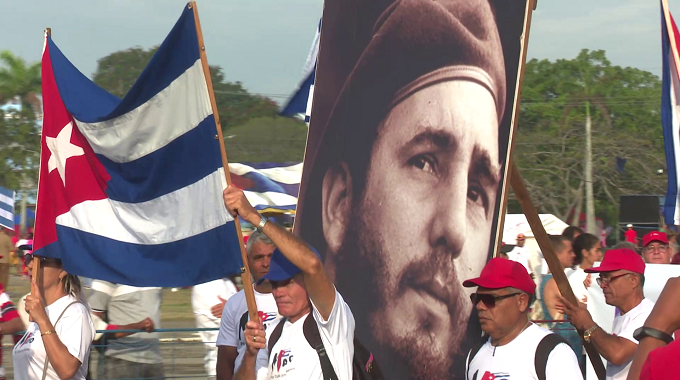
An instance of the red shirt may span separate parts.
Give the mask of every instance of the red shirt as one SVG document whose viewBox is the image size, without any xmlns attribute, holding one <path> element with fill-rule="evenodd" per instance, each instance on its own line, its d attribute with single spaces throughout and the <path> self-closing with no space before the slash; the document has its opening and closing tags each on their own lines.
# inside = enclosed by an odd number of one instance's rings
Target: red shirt
<svg viewBox="0 0 680 380">
<path fill-rule="evenodd" d="M 636 244 L 637 242 L 637 235 L 636 231 L 631 229 L 632 230 L 627 230 L 625 233 L 625 237 L 626 241 Z"/>
<path fill-rule="evenodd" d="M 640 375 L 640 380 L 657 380 L 678 379 L 678 359 L 680 356 L 680 342 L 676 340 L 671 343 L 667 346 L 658 348 L 649 353 L 648 357 L 644 363 Z"/>
<path fill-rule="evenodd" d="M 7 322 L 11 320 L 19 317 L 19 315 L 14 304 L 11 301 L 8 295 L 4 291 L 4 287 L 0 285 L 0 322 Z M 2 362 L 2 350 L 0 350 L 0 367 Z M 0 340 L 2 339 L 2 335 L 0 335 Z"/>
</svg>

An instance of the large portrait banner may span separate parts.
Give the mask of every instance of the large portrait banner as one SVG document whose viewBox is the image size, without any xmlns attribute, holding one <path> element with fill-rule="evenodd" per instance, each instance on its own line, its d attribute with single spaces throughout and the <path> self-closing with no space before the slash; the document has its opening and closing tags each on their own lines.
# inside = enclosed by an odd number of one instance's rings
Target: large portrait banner
<svg viewBox="0 0 680 380">
<path fill-rule="evenodd" d="M 471 346 L 482 334 L 469 297 L 473 289 L 462 288 L 462 281 L 478 276 L 487 260 L 494 254 L 507 184 L 507 166 L 512 137 L 519 74 L 523 65 L 522 44 L 529 7 L 526 0 L 325 0 L 313 103 L 294 232 L 320 251 L 328 273 L 351 308 L 356 321 L 356 336 L 373 354 L 388 380 L 422 379 L 464 379 L 465 358 Z"/>
</svg>

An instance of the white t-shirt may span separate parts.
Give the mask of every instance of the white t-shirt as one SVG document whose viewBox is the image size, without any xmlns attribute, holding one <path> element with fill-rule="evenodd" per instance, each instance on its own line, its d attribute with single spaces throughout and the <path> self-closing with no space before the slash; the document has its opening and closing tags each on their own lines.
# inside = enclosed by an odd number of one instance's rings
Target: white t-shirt
<svg viewBox="0 0 680 380">
<path fill-rule="evenodd" d="M 517 262 L 523 265 L 526 269 L 528 273 L 533 273 L 529 262 L 530 254 L 529 250 L 525 247 L 515 246 L 508 254 L 508 258 L 513 261 Z"/>
<path fill-rule="evenodd" d="M 637 345 L 638 341 L 633 338 L 634 331 L 638 328 L 643 326 L 644 323 L 654 307 L 654 303 L 648 299 L 644 298 L 641 303 L 626 313 L 622 315 L 617 314 L 614 319 L 613 326 L 613 335 L 621 337 L 629 340 Z M 607 363 L 606 372 L 606 380 L 626 380 L 632 361 L 632 356 L 631 359 L 622 365 L 615 365 L 611 363 Z"/>
<path fill-rule="evenodd" d="M 218 327 L 219 325 L 220 319 L 212 315 L 211 308 L 221 302 L 220 297 L 224 300 L 228 300 L 239 291 L 238 290 L 232 281 L 226 278 L 224 279 L 219 279 L 194 286 L 192 290 L 192 306 L 194 314 L 199 315 L 205 315 L 215 324 L 211 326 L 198 326 L 201 327 Z"/>
<path fill-rule="evenodd" d="M 541 340 L 552 332 L 536 325 L 532 324 L 507 345 L 493 347 L 489 340 L 482 346 L 466 370 L 466 380 L 509 379 L 521 379 L 525 380 L 538 379 L 535 368 L 535 356 L 537 347 Z M 583 378 L 575 353 L 567 344 L 561 343 L 556 346 L 550 354 L 546 366 L 546 380 L 578 380 Z"/>
<path fill-rule="evenodd" d="M 245 323 L 249 320 L 246 300 L 244 290 L 241 290 L 227 301 L 221 319 L 219 333 L 216 342 L 216 346 L 231 346 L 237 348 L 238 355 L 234 364 L 234 373 L 238 369 L 243 359 L 243 355 L 246 349 L 243 333 L 245 329 Z M 258 313 L 263 321 L 264 327 L 266 331 L 271 330 L 272 323 L 279 318 L 278 309 L 272 293 L 260 293 L 254 289 L 255 298 L 258 309 Z M 257 375 L 257 380 L 266 379 L 267 373 L 267 355 L 266 350 L 261 350 L 258 355 L 257 362 L 257 368 L 259 368 Z M 245 314 L 247 319 L 242 319 Z"/>
<path fill-rule="evenodd" d="M 570 285 L 576 297 L 580 302 L 587 303 L 588 293 L 587 289 L 583 283 L 589 274 L 579 267 L 569 272 L 565 271 Z"/>
<path fill-rule="evenodd" d="M 64 309 L 77 299 L 69 295 L 57 300 L 46 308 L 48 316 L 54 327 L 56 334 L 71 354 L 82 363 L 72 379 L 79 380 L 84 380 L 87 373 L 90 348 L 95 335 L 95 329 L 88 308 L 80 302 L 68 307 L 57 324 L 56 321 Z M 46 355 L 40 330 L 36 322 L 31 322 L 28 326 L 27 331 L 13 349 L 14 374 L 16 379 L 25 380 L 42 380 L 43 371 Z M 51 363 L 49 364 L 46 379 L 53 380 L 60 380 Z"/>
<path fill-rule="evenodd" d="M 303 331 L 303 326 L 306 316 L 304 316 L 294 323 L 286 321 L 280 337 L 269 354 L 268 369 L 268 379 L 275 380 L 323 380 L 323 375 L 318 355 L 305 338 Z M 336 289 L 336 299 L 332 310 L 327 321 L 324 321 L 316 307 L 312 302 L 312 316 L 317 324 L 323 344 L 333 367 L 339 380 L 352 380 L 352 361 L 354 353 L 353 340 L 354 336 L 355 322 L 352 312 Z M 267 330 L 267 342 L 271 333 L 281 319 L 280 319 Z"/>
</svg>

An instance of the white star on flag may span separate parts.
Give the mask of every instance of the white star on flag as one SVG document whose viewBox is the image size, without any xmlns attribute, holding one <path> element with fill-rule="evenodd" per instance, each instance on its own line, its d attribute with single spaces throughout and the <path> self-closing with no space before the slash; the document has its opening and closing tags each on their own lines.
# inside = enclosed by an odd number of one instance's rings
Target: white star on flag
<svg viewBox="0 0 680 380">
<path fill-rule="evenodd" d="M 46 135 L 46 144 L 51 153 L 48 163 L 48 172 L 52 173 L 53 169 L 57 169 L 65 187 L 65 172 L 66 160 L 71 157 L 84 155 L 84 150 L 80 147 L 75 145 L 70 142 L 73 127 L 72 122 L 69 122 L 59 133 L 55 139 Z"/>
</svg>

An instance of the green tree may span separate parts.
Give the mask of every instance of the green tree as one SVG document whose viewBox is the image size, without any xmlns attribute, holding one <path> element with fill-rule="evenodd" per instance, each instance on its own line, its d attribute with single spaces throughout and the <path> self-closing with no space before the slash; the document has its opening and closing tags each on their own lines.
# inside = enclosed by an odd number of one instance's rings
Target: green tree
<svg viewBox="0 0 680 380">
<path fill-rule="evenodd" d="M 19 111 L 7 113 L 0 111 L 0 186 L 11 189 L 20 189 L 24 186 L 35 187 L 37 182 L 37 172 L 39 165 L 40 133 L 36 124 L 35 114 L 31 108 L 26 108 Z"/>
<path fill-rule="evenodd" d="M 252 118 L 263 117 L 275 117 L 279 111 L 276 103 L 268 98 L 248 93 L 239 82 L 226 82 L 221 66 L 210 66 L 210 72 L 218 110 L 223 131 L 239 125 Z M 127 93 L 159 47 L 154 47 L 147 50 L 139 47 L 135 47 L 122 51 L 115 52 L 99 60 L 97 69 L 93 76 L 93 81 L 101 87 L 121 98 Z"/>
<path fill-rule="evenodd" d="M 0 111 L 0 186 L 12 189 L 17 189 L 32 182 L 37 176 L 40 145 L 40 131 L 36 123 L 37 114 L 41 109 L 41 103 L 38 95 L 41 90 L 41 80 L 40 63 L 29 64 L 23 59 L 8 51 L 1 51 L 0 56 L 0 104 L 3 104 L 9 100 L 18 97 L 21 103 L 20 107 L 6 112 Z"/>
<path fill-rule="evenodd" d="M 17 96 L 19 97 L 23 108 L 32 108 L 38 111 L 40 110 L 40 102 L 37 96 L 41 91 L 41 63 L 27 64 L 25 60 L 16 56 L 9 51 L 1 51 L 0 56 L 0 104 L 4 103 L 8 100 Z"/>
<path fill-rule="evenodd" d="M 604 52 L 583 50 L 575 59 L 551 61 L 534 59 L 527 63 L 524 80 L 519 127 L 516 137 L 515 161 L 520 169 L 533 201 L 542 212 L 549 212 L 565 220 L 574 209 L 577 217 L 583 207 L 585 123 L 587 106 L 590 110 L 592 122 L 593 164 L 593 183 L 597 217 L 605 217 L 608 223 L 614 223 L 620 194 L 664 194 L 667 179 L 657 176 L 657 170 L 665 167 L 665 161 L 660 120 L 660 100 L 661 86 L 659 78 L 648 72 L 611 65 Z M 616 157 L 627 159 L 624 173 L 617 171 Z"/>
</svg>

